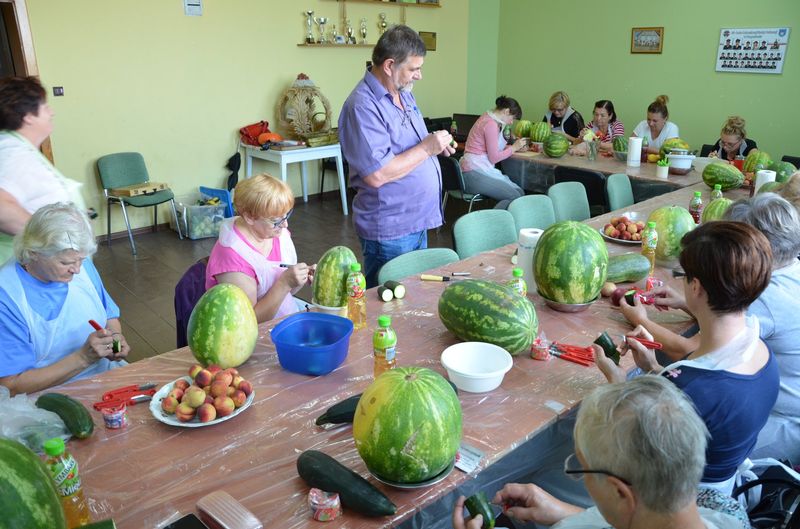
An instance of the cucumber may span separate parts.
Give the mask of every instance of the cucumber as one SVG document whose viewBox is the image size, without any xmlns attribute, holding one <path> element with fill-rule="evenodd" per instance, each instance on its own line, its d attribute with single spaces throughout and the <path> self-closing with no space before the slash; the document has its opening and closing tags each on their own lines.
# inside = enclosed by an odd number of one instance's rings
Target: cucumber
<svg viewBox="0 0 800 529">
<path fill-rule="evenodd" d="M 325 413 L 318 417 L 315 422 L 316 425 L 321 426 L 327 424 L 333 424 L 352 423 L 357 405 L 362 394 L 357 394 L 335 404 L 327 409 Z"/>
<path fill-rule="evenodd" d="M 616 365 L 619 365 L 620 356 L 615 344 L 606 331 L 605 331 L 593 342 L 602 348 L 606 356 L 607 357 L 613 360 Z"/>
<path fill-rule="evenodd" d="M 400 283 L 396 281 L 391 280 L 385 282 L 384 285 L 387 288 L 391 289 L 395 298 L 400 299 L 404 298 L 406 293 L 406 288 Z"/>
<path fill-rule="evenodd" d="M 494 513 L 484 491 L 480 491 L 469 498 L 464 502 L 466 507 L 473 518 L 479 514 L 482 515 L 482 529 L 492 529 L 495 525 L 495 520 Z"/>
<path fill-rule="evenodd" d="M 100 521 L 81 526 L 80 529 L 116 529 L 115 522 L 111 519 L 109 519 Z"/>
<path fill-rule="evenodd" d="M 377 291 L 379 298 L 380 299 L 385 302 L 391 301 L 394 297 L 394 292 L 389 288 L 385 286 L 381 285 L 382 286 L 378 286 Z"/>
<path fill-rule="evenodd" d="M 650 263 L 647 257 L 639 253 L 628 253 L 609 257 L 608 264 L 606 281 L 614 283 L 631 282 L 639 281 L 647 276 L 650 270 Z"/>
<path fill-rule="evenodd" d="M 308 486 L 330 492 L 335 492 L 339 494 L 342 506 L 368 516 L 385 516 L 395 514 L 397 508 L 384 494 L 363 478 L 331 457 L 319 451 L 313 450 L 307 450 L 300 455 L 297 460 L 297 470 L 300 477 L 305 481 Z"/>
<path fill-rule="evenodd" d="M 80 439 L 84 439 L 90 437 L 94 429 L 92 418 L 85 406 L 78 401 L 66 395 L 57 393 L 47 393 L 40 396 L 35 403 L 37 407 L 56 413 L 64 422 L 71 434 Z"/>
</svg>

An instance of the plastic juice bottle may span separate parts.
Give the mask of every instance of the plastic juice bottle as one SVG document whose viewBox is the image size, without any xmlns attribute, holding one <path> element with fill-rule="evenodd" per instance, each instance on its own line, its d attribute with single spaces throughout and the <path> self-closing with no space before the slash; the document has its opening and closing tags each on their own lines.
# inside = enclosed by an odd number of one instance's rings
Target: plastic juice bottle
<svg viewBox="0 0 800 529">
<path fill-rule="evenodd" d="M 522 268 L 514 268 L 512 273 L 513 277 L 507 283 L 507 285 L 517 291 L 520 295 L 525 296 L 527 295 L 527 285 L 525 280 L 523 277 L 524 273 Z"/>
<path fill-rule="evenodd" d="M 714 187 L 713 191 L 711 193 L 711 199 L 712 201 L 716 199 L 724 197 L 723 196 L 723 194 L 721 190 L 721 184 L 715 184 Z"/>
<path fill-rule="evenodd" d="M 648 159 L 648 151 L 649 143 L 647 138 L 643 136 L 642 140 L 641 153 L 641 163 L 647 163 Z"/>
<path fill-rule="evenodd" d="M 48 457 L 45 462 L 54 480 L 66 517 L 67 527 L 74 528 L 85 525 L 91 522 L 90 514 L 81 486 L 77 463 L 70 453 L 66 451 L 63 439 L 59 438 L 52 438 L 44 442 L 45 453 Z"/>
<path fill-rule="evenodd" d="M 376 378 L 384 372 L 396 367 L 396 353 L 397 337 L 395 332 L 391 327 L 391 317 L 387 315 L 382 315 L 377 319 L 378 327 L 373 336 L 374 364 L 374 377 Z"/>
<path fill-rule="evenodd" d="M 353 262 L 350 266 L 350 272 L 346 280 L 346 289 L 348 297 L 348 317 L 353 323 L 355 331 L 366 327 L 366 302 L 365 295 L 366 285 L 365 278 L 361 270 L 361 265 Z"/>
<path fill-rule="evenodd" d="M 642 233 L 642 255 L 648 258 L 650 265 L 649 277 L 654 276 L 655 262 L 655 256 L 658 239 L 658 233 L 656 230 L 656 223 L 653 221 L 649 221 Z"/>
<path fill-rule="evenodd" d="M 696 224 L 700 224 L 703 207 L 702 192 L 700 191 L 695 191 L 689 205 L 689 210 Z"/>
<path fill-rule="evenodd" d="M 450 127 L 450 131 L 451 135 L 456 135 L 458 132 L 458 128 L 457 124 L 455 120 L 452 120 L 451 123 Z"/>
</svg>

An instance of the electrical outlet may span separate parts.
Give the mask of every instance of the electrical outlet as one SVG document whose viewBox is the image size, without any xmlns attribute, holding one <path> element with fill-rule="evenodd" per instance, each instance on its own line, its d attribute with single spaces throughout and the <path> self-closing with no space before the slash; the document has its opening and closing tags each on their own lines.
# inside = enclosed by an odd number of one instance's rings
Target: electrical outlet
<svg viewBox="0 0 800 529">
<path fill-rule="evenodd" d="M 56 96 L 64 96 L 64 88 L 61 86 L 54 86 L 53 89 L 53 95 Z"/>
</svg>

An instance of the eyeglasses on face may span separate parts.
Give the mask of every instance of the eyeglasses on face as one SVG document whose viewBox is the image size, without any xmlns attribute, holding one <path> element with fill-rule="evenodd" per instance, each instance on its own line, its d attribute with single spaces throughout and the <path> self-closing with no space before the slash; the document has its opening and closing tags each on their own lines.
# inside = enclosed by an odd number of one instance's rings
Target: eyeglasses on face
<svg viewBox="0 0 800 529">
<path fill-rule="evenodd" d="M 679 268 L 672 268 L 671 273 L 673 278 L 680 278 L 687 277 L 687 273 L 681 269 Z"/>
<path fill-rule="evenodd" d="M 573 479 L 577 481 L 582 479 L 584 474 L 601 474 L 613 477 L 619 480 L 629 486 L 633 485 L 627 480 L 611 472 L 603 470 L 594 470 L 584 469 L 580 466 L 580 462 L 574 452 L 565 459 L 564 468 L 564 473 Z"/>
<path fill-rule="evenodd" d="M 734 148 L 740 144 L 741 140 L 738 140 L 734 142 L 727 142 L 720 140 L 720 145 L 727 148 Z"/>
<path fill-rule="evenodd" d="M 278 219 L 265 219 L 265 222 L 269 224 L 274 228 L 278 228 L 285 222 L 289 219 L 293 212 L 293 209 L 290 209 L 286 215 Z"/>
</svg>

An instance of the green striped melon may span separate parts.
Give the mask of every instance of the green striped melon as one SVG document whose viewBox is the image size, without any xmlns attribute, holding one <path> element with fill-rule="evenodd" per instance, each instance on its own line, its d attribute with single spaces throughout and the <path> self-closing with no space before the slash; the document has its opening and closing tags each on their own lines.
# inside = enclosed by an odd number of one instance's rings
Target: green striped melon
<svg viewBox="0 0 800 529">
<path fill-rule="evenodd" d="M 537 243 L 533 258 L 533 271 L 539 294 L 550 300 L 567 304 L 580 304 L 589 302 L 597 298 L 606 279 L 609 259 L 606 245 L 598 231 L 585 224 L 573 221 L 564 221 L 552 225 L 544 231 Z"/>
<path fill-rule="evenodd" d="M 513 124 L 512 131 L 513 135 L 517 138 L 524 138 L 529 137 L 532 125 L 531 121 L 527 120 L 518 120 Z"/>
<path fill-rule="evenodd" d="M 613 150 L 620 152 L 628 152 L 628 138 L 624 136 L 617 136 L 613 138 L 612 144 Z"/>
<path fill-rule="evenodd" d="M 755 149 L 750 151 L 750 152 L 745 159 L 742 170 L 746 173 L 754 173 L 760 170 L 768 168 L 772 162 L 770 155 L 766 152 Z"/>
<path fill-rule="evenodd" d="M 258 335 L 258 324 L 252 303 L 243 290 L 237 286 L 227 283 L 221 283 L 213 287 L 203 294 L 191 313 L 187 329 L 188 344 L 195 358 L 204 366 L 215 364 L 223 368 L 236 367 L 248 360 L 254 349 Z"/>
<path fill-rule="evenodd" d="M 312 303 L 327 307 L 343 307 L 347 304 L 346 279 L 350 271 L 350 264 L 357 262 L 355 254 L 347 246 L 335 246 L 326 251 L 318 261 L 312 285 Z"/>
<path fill-rule="evenodd" d="M 541 122 L 532 123 L 530 131 L 530 137 L 531 141 L 536 142 L 544 142 L 551 134 L 551 128 L 548 122 L 541 121 Z"/>
<path fill-rule="evenodd" d="M 10 439 L 0 438 L 0 528 L 39 529 L 67 529 L 64 513 L 52 477 L 42 460 L 32 451 L 21 443 Z"/>
<path fill-rule="evenodd" d="M 461 441 L 462 431 L 462 412 L 460 402 L 453 388 L 439 373 L 423 367 L 400 367 L 383 373 L 365 390 L 357 405 L 353 422 L 353 436 L 357 450 L 370 472 L 381 478 L 400 483 L 416 483 L 428 480 L 444 471 L 454 459 Z"/>
<path fill-rule="evenodd" d="M 788 181 L 797 169 L 791 162 L 781 161 L 773 161 L 768 168 L 776 172 L 776 182 L 781 183 Z"/>
<path fill-rule="evenodd" d="M 563 134 L 553 133 L 545 139 L 543 147 L 544 153 L 548 156 L 554 158 L 559 158 L 565 155 L 568 151 L 571 142 Z"/>
<path fill-rule="evenodd" d="M 660 264 L 672 264 L 680 255 L 682 237 L 696 226 L 693 218 L 687 209 L 679 206 L 666 206 L 653 211 L 648 218 L 646 222 L 656 222 L 656 228 L 658 235 L 658 240 L 655 257 Z"/>
<path fill-rule="evenodd" d="M 744 181 L 744 175 L 734 165 L 719 161 L 708 164 L 704 169 L 702 175 L 703 180 L 712 190 L 717 183 L 721 186 L 721 190 L 725 191 L 738 188 L 742 186 Z"/>
<path fill-rule="evenodd" d="M 659 154 L 661 159 L 665 159 L 667 154 L 669 154 L 672 149 L 685 149 L 688 151 L 690 148 L 688 143 L 684 140 L 680 138 L 667 138 L 661 146 Z"/>
<path fill-rule="evenodd" d="M 773 182 L 767 182 L 762 185 L 757 191 L 757 193 L 772 192 L 778 193 L 783 187 L 785 183 L 775 181 Z"/>
<path fill-rule="evenodd" d="M 704 208 L 701 217 L 701 222 L 705 222 L 717 220 L 721 220 L 733 201 L 730 199 L 722 197 L 714 200 L 707 204 Z"/>
<path fill-rule="evenodd" d="M 461 340 L 487 342 L 500 346 L 513 355 L 528 351 L 538 333 L 538 319 L 534 306 L 527 297 L 520 296 L 516 291 L 504 285 L 477 279 L 470 279 L 452 283 L 443 291 L 438 304 L 438 315 L 445 327 Z"/>
</svg>

